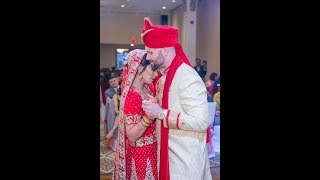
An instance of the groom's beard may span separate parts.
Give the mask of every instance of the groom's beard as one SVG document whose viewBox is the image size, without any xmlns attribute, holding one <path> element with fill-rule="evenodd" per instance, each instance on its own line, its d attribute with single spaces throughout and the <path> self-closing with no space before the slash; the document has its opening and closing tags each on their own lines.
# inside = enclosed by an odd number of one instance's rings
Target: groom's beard
<svg viewBox="0 0 320 180">
<path fill-rule="evenodd" d="M 154 64 L 152 67 L 153 72 L 154 71 L 157 71 L 160 67 L 162 65 L 158 65 Z"/>
<path fill-rule="evenodd" d="M 159 56 L 156 62 L 154 62 L 154 64 L 152 68 L 153 71 L 155 71 L 161 68 L 163 68 L 163 67 L 165 60 L 164 55 L 163 57 L 162 52 L 159 52 Z"/>
</svg>

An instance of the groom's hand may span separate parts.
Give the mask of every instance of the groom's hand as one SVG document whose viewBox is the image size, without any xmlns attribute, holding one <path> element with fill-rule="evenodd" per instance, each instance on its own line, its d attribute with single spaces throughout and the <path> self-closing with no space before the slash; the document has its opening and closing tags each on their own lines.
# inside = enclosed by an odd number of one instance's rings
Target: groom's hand
<svg viewBox="0 0 320 180">
<path fill-rule="evenodd" d="M 146 100 L 143 100 L 142 103 L 142 107 L 148 117 L 153 119 L 158 117 L 158 114 L 162 112 L 163 111 L 159 104 L 157 103 Z"/>
</svg>

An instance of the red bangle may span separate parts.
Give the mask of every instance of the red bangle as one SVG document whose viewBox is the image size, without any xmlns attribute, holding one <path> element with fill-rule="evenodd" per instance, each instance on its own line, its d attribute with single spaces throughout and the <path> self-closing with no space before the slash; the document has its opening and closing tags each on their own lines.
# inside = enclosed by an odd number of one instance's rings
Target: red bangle
<svg viewBox="0 0 320 180">
<path fill-rule="evenodd" d="M 166 116 L 166 123 L 168 128 L 169 128 L 168 119 L 170 114 L 170 110 L 168 110 Z"/>
<path fill-rule="evenodd" d="M 176 120 L 176 126 L 179 130 L 180 129 L 179 126 L 179 121 L 180 113 L 179 113 Z"/>
</svg>

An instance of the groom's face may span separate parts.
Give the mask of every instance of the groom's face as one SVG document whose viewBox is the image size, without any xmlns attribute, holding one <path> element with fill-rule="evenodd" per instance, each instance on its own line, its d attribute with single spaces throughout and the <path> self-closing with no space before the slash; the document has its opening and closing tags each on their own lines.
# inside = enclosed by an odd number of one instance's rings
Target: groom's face
<svg viewBox="0 0 320 180">
<path fill-rule="evenodd" d="M 163 49 L 161 48 L 152 48 L 146 47 L 147 55 L 146 59 L 149 60 L 153 70 L 154 70 L 154 71 L 164 67 L 165 59 L 163 55 L 161 50 Z"/>
</svg>

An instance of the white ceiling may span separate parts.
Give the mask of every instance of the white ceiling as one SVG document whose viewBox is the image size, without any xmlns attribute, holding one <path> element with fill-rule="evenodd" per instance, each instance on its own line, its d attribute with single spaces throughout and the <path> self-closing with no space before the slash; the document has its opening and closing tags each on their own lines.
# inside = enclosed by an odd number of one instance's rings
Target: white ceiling
<svg viewBox="0 0 320 180">
<path fill-rule="evenodd" d="M 185 0 L 176 0 L 173 2 L 174 0 L 100 0 L 100 13 L 108 12 L 119 13 L 142 13 L 163 14 L 167 14 L 172 10 L 180 6 L 185 3 Z M 166 6 L 166 9 L 162 9 L 163 6 Z M 121 5 L 125 5 L 125 7 L 121 7 Z"/>
</svg>

